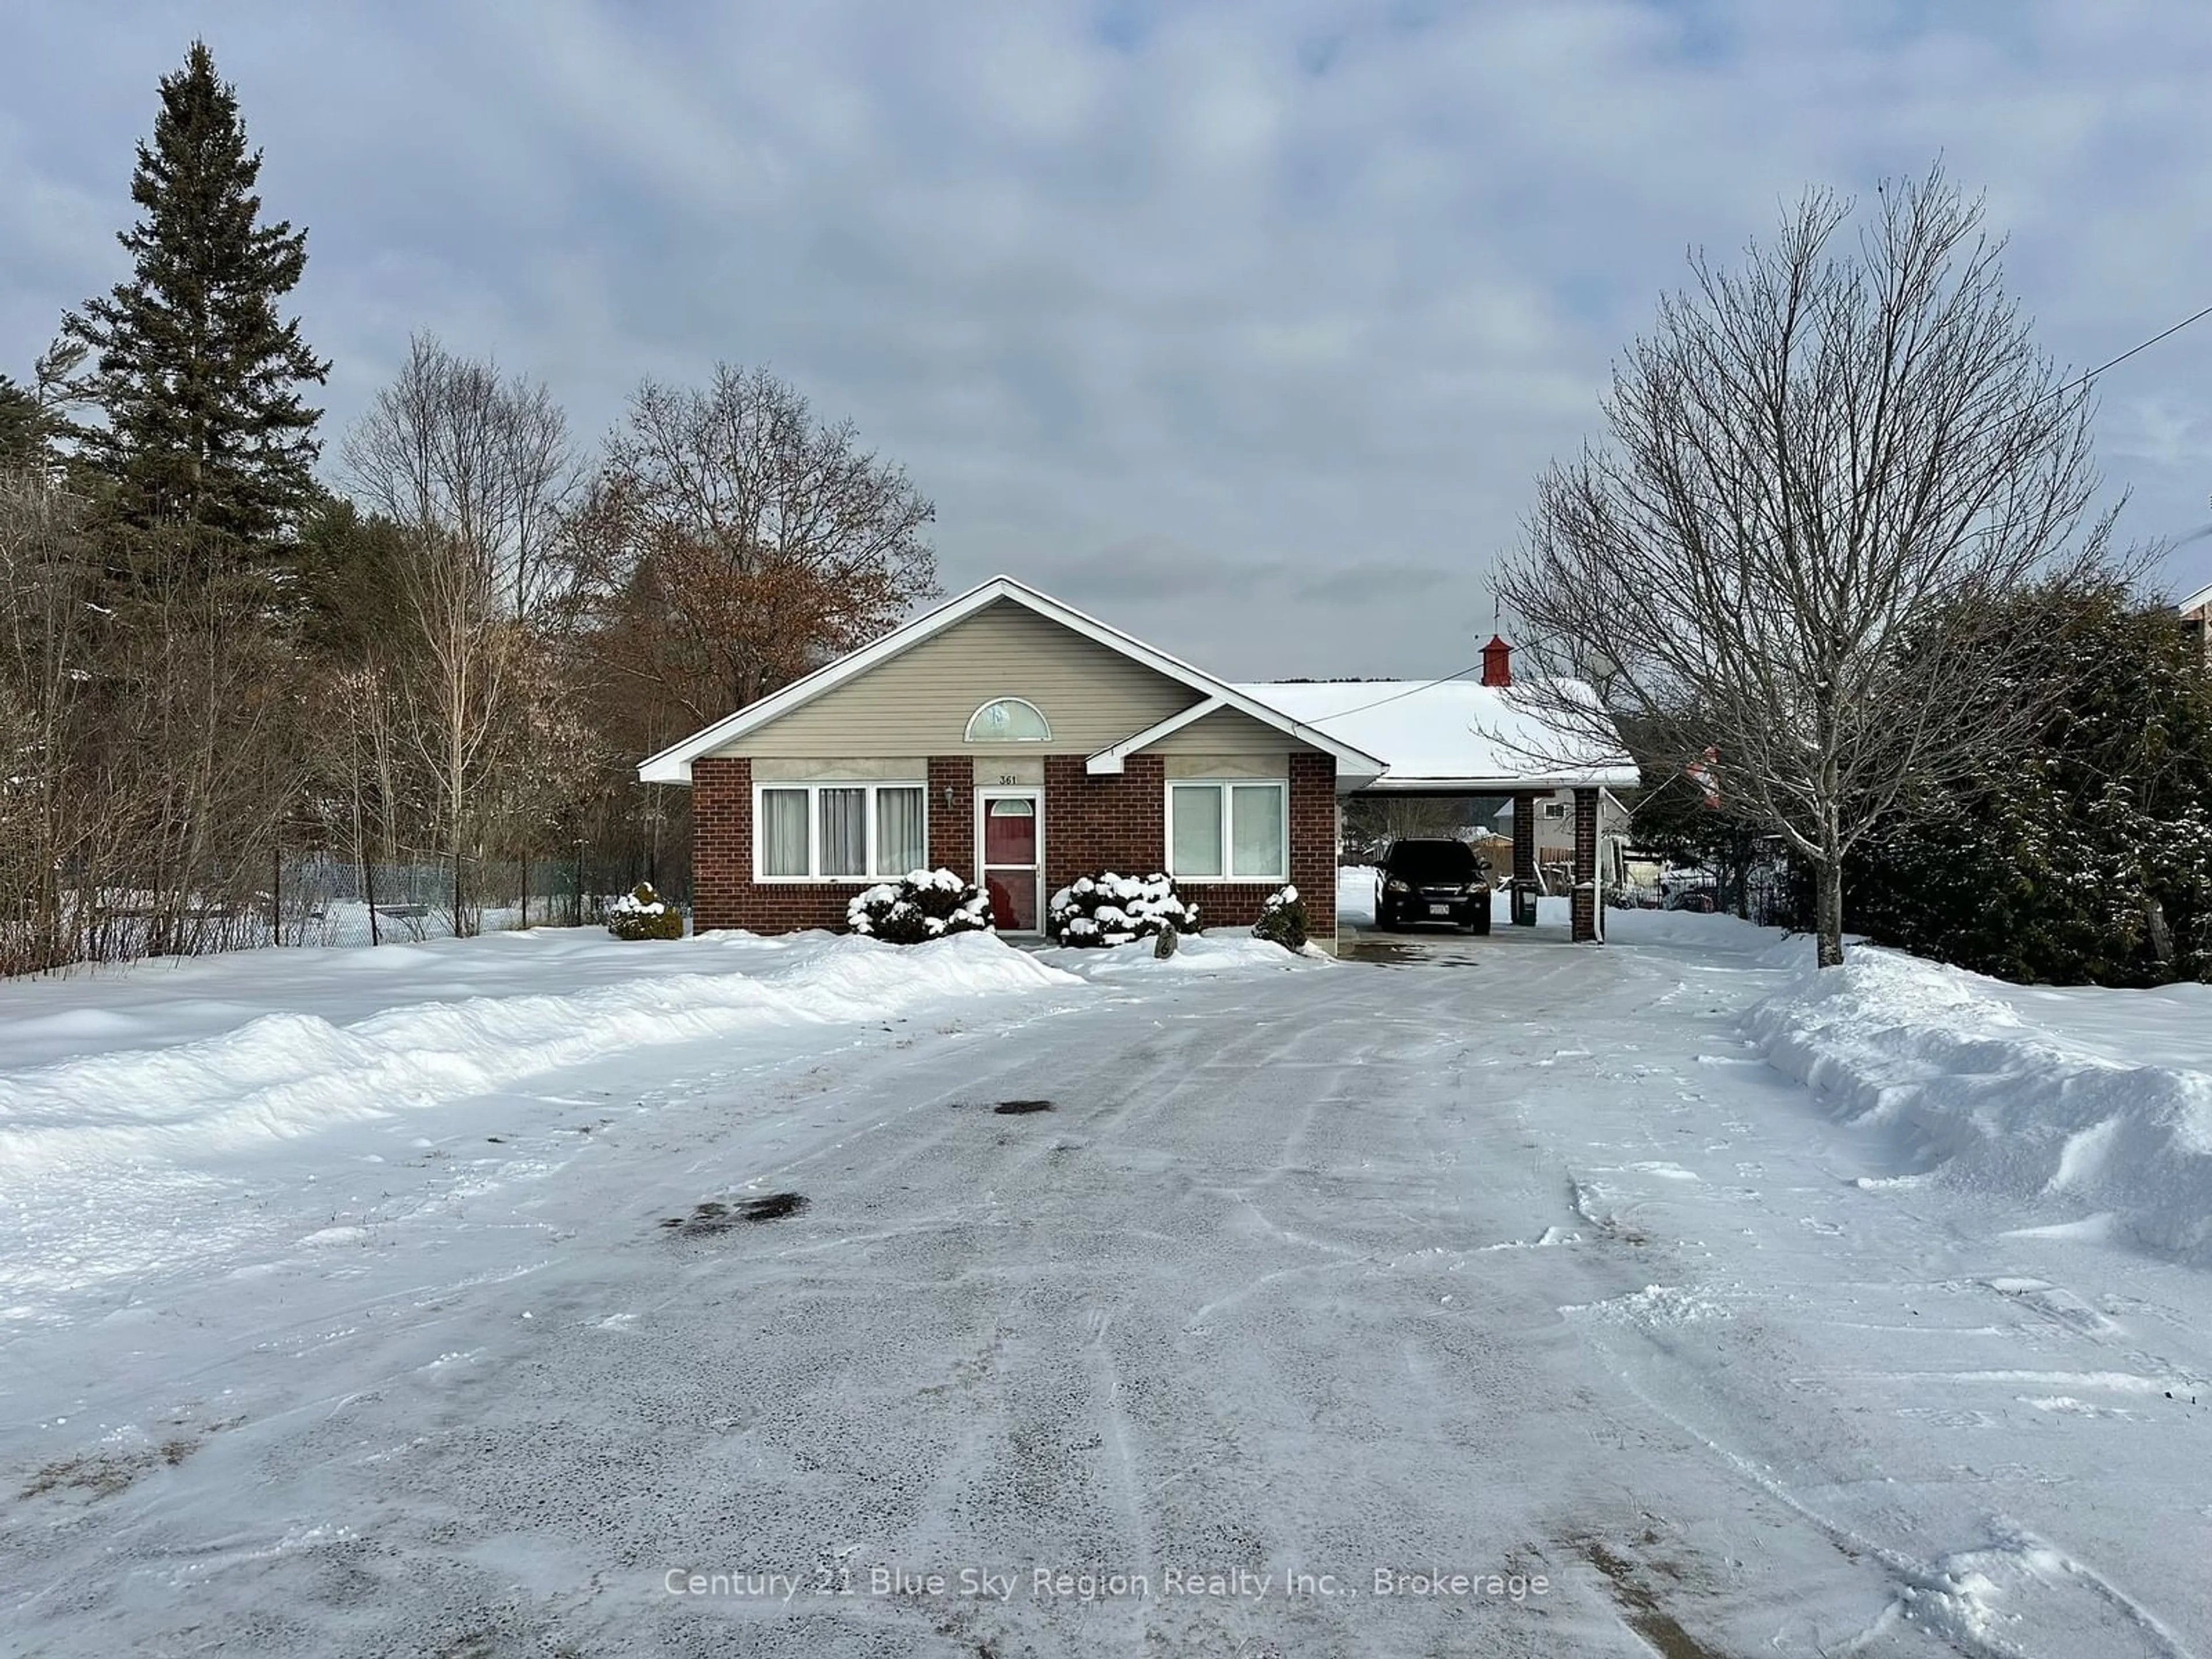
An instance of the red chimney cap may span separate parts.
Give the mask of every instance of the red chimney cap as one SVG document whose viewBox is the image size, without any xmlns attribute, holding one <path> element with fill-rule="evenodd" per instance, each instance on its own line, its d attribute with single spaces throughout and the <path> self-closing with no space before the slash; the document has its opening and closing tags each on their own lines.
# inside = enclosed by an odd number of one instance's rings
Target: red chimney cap
<svg viewBox="0 0 2212 1659">
<path fill-rule="evenodd" d="M 1500 636 L 1494 635 L 1482 650 L 1481 684 L 1492 687 L 1510 686 L 1510 646 Z"/>
</svg>

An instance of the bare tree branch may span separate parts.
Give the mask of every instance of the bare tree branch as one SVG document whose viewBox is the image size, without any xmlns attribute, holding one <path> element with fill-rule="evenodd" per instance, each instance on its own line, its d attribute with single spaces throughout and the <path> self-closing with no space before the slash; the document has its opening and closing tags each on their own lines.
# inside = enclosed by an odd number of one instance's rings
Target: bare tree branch
<svg viewBox="0 0 2212 1659">
<path fill-rule="evenodd" d="M 1723 809 L 1756 822 L 1813 864 L 1820 880 L 1821 963 L 1840 962 L 1843 858 L 1872 827 L 1908 816 L 1937 787 L 1984 769 L 2035 720 L 2002 600 L 2038 577 L 2087 570 L 2104 561 L 2112 515 L 2093 518 L 2088 390 L 2063 383 L 2002 281 L 2000 242 L 1984 234 L 1983 204 L 1966 201 L 1937 168 L 1920 180 L 1887 184 L 1854 247 L 1844 238 L 1855 206 L 1827 191 L 1809 191 L 1771 246 L 1753 245 L 1735 268 L 1694 257 L 1690 289 L 1662 300 L 1656 327 L 1617 366 L 1604 410 L 1611 441 L 1546 473 L 1519 551 L 1500 573 L 1499 595 L 1525 621 L 1539 668 L 1595 678 L 1606 710 L 1555 690 L 1548 713 L 1575 731 L 1617 718 L 1635 737 L 1647 767 L 1685 769 L 1712 750 Z"/>
</svg>

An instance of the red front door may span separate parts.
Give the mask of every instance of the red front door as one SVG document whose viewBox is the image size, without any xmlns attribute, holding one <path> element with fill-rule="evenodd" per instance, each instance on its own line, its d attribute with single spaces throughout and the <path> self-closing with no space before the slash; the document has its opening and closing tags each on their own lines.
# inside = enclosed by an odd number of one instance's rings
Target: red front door
<svg viewBox="0 0 2212 1659">
<path fill-rule="evenodd" d="M 986 790 L 979 793 L 981 882 L 990 902 L 998 929 L 1012 933 L 1039 931 L 1042 896 L 1042 791 L 1032 789 Z"/>
</svg>

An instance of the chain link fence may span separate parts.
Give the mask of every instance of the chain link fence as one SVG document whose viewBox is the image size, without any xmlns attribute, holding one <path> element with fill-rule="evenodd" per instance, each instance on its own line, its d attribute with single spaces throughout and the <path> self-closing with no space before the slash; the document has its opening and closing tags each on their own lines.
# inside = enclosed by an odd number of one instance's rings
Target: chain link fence
<svg viewBox="0 0 2212 1659">
<path fill-rule="evenodd" d="M 1768 862 L 1735 871 L 1669 868 L 1654 881 L 1632 882 L 1607 890 L 1607 900 L 1616 907 L 1726 913 L 1742 916 L 1755 924 L 1803 931 L 1810 927 L 1811 890 L 1804 873 L 1789 863 Z"/>
<path fill-rule="evenodd" d="M 361 862 L 318 851 L 286 855 L 272 871 L 272 893 L 255 943 L 333 947 L 368 946 L 486 933 L 532 927 L 600 925 L 611 900 L 637 884 L 626 861 L 581 849 L 563 858 L 463 859 L 405 850 L 392 861 Z M 664 895 L 688 910 L 688 895 Z"/>
</svg>

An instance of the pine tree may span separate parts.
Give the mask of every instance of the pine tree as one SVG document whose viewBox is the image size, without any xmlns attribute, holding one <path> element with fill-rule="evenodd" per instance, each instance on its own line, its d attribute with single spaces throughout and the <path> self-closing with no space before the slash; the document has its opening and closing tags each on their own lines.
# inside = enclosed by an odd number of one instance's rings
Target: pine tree
<svg viewBox="0 0 2212 1659">
<path fill-rule="evenodd" d="M 2016 599 L 2008 614 L 2045 640 L 2036 671 L 2058 689 L 2045 720 L 2002 771 L 1955 780 L 1926 812 L 1873 838 L 1853 869 L 1853 927 L 1885 943 L 2015 981 L 2147 986 L 2182 979 L 2212 980 L 2212 688 L 2195 646 L 2168 605 L 2142 605 L 2118 579 L 2079 587 L 2041 586 Z"/>
<path fill-rule="evenodd" d="M 152 143 L 139 143 L 131 191 L 142 217 L 118 237 L 134 258 L 133 277 L 64 319 L 64 334 L 90 348 L 94 363 L 84 392 L 106 414 L 104 427 L 77 429 L 86 461 L 112 481 L 115 514 L 136 526 L 171 526 L 229 538 L 248 549 L 290 534 L 312 496 L 319 410 L 303 404 L 301 384 L 324 381 L 329 368 L 301 340 L 297 320 L 280 319 L 278 304 L 298 283 L 306 264 L 305 234 L 285 222 L 263 225 L 256 185 L 263 155 L 248 149 L 234 88 L 218 79 L 209 48 L 196 40 L 181 70 L 162 78 Z"/>
<path fill-rule="evenodd" d="M 0 374 L 0 470 L 13 470 L 32 465 L 42 450 L 42 413 L 35 395 L 4 374 Z"/>
</svg>

